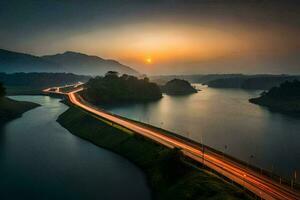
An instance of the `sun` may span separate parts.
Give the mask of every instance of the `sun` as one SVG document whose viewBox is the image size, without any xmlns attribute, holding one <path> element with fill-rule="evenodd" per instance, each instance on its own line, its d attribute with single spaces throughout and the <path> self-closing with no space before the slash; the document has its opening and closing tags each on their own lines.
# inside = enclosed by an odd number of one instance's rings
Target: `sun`
<svg viewBox="0 0 300 200">
<path fill-rule="evenodd" d="M 151 57 L 148 57 L 146 60 L 147 63 L 150 64 L 152 63 L 152 61 Z"/>
</svg>

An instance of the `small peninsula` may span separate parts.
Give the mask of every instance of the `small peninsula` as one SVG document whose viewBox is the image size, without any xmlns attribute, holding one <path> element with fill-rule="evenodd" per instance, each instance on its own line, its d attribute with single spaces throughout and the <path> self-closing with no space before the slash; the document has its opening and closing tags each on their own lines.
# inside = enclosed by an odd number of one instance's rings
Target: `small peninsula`
<svg viewBox="0 0 300 200">
<path fill-rule="evenodd" d="M 300 113 L 300 81 L 296 80 L 292 81 L 287 81 L 281 84 L 280 86 L 271 88 L 269 91 L 265 92 L 262 93 L 260 97 L 256 98 L 253 98 L 249 100 L 252 104 L 253 103 L 260 105 L 265 106 L 272 110 L 281 112 L 289 114 L 295 114 L 299 115 Z"/>
<path fill-rule="evenodd" d="M 35 103 L 27 102 L 16 101 L 5 97 L 5 89 L 1 83 L 0 84 L 0 125 L 6 122 L 19 117 L 25 112 L 38 106 L 40 106 L 39 105 Z"/>
<path fill-rule="evenodd" d="M 124 74 L 121 76 L 116 72 L 112 71 L 108 71 L 104 77 L 99 76 L 92 78 L 85 84 L 86 90 L 82 91 L 81 96 L 82 94 L 83 98 L 92 103 L 98 104 L 117 103 L 143 102 L 157 100 L 163 97 L 160 89 L 157 84 L 150 82 L 148 78 L 139 79 L 134 76 Z"/>
<path fill-rule="evenodd" d="M 197 93 L 197 91 L 188 81 L 180 79 L 176 79 L 175 77 L 175 79 L 168 81 L 165 85 L 161 86 L 162 92 L 163 92 L 169 95 L 185 95 L 190 94 Z"/>
</svg>

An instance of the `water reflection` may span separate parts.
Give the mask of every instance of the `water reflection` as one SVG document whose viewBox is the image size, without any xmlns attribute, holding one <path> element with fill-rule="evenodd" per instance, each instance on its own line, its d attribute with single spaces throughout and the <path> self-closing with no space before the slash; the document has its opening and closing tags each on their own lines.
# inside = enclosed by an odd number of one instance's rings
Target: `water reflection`
<svg viewBox="0 0 300 200">
<path fill-rule="evenodd" d="M 290 117 L 277 113 L 272 113 L 268 109 L 249 103 L 248 99 L 259 95 L 262 91 L 249 91 L 237 89 L 216 89 L 201 87 L 202 91 L 192 95 L 179 97 L 165 95 L 160 101 L 144 104 L 137 104 L 107 108 L 112 112 L 130 118 L 144 122 L 175 132 L 200 142 L 202 140 L 206 144 L 248 162 L 253 163 L 286 176 L 290 176 L 294 170 L 300 171 L 300 149 L 297 144 L 300 140 L 300 119 Z"/>
<path fill-rule="evenodd" d="M 9 122 L 5 128 L 0 131 L 0 177 L 1 199 L 100 199 L 104 200 L 127 199 L 137 199 L 150 200 L 150 193 L 144 175 L 137 167 L 123 158 L 111 152 L 107 151 L 77 137 L 71 134 L 56 122 L 57 117 L 68 108 L 65 104 L 59 103 L 59 99 L 56 99 L 44 96 L 18 96 L 13 99 L 31 101 L 41 104 L 42 106 L 25 113 L 23 117 Z"/>
</svg>

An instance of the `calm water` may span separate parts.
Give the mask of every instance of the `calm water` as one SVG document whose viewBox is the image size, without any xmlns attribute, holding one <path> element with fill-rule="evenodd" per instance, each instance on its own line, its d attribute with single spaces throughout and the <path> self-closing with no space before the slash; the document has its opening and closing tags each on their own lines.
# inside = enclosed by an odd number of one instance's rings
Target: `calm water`
<svg viewBox="0 0 300 200">
<path fill-rule="evenodd" d="M 173 97 L 165 95 L 162 99 L 154 103 L 142 104 L 138 104 L 108 108 L 111 112 L 130 118 L 152 124 L 177 133 L 203 143 L 250 163 L 257 165 L 287 177 L 291 177 L 295 169 L 300 173 L 300 120 L 280 114 L 271 112 L 266 109 L 248 102 L 249 98 L 258 96 L 261 91 L 248 91 L 236 89 L 216 89 L 201 87 L 202 91 L 192 95 L 181 97 Z M 224 148 L 227 144 L 227 149 Z"/>
<path fill-rule="evenodd" d="M 144 175 L 138 168 L 123 158 L 109 151 L 102 149 L 71 134 L 63 128 L 55 121 L 59 115 L 67 109 L 66 105 L 59 103 L 58 99 L 42 96 L 18 96 L 13 99 L 31 101 L 43 105 L 24 114 L 23 117 L 10 122 L 0 130 L 0 187 L 1 199 L 92 199 L 110 200 L 123 199 L 135 199 L 150 200 L 150 193 Z"/>
</svg>

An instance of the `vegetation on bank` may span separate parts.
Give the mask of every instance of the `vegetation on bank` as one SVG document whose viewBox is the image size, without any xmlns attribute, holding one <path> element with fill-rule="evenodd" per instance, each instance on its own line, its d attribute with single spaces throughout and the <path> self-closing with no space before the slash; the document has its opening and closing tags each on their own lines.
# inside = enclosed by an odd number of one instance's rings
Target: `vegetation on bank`
<svg viewBox="0 0 300 200">
<path fill-rule="evenodd" d="M 170 95 L 185 95 L 190 94 L 197 93 L 197 90 L 187 81 L 179 79 L 173 79 L 169 81 L 168 81 L 165 85 L 161 86 L 162 93 L 163 92 Z"/>
<path fill-rule="evenodd" d="M 160 99 L 162 96 L 160 89 L 155 83 L 151 83 L 148 78 L 140 79 L 136 77 L 124 74 L 120 77 L 117 72 L 110 71 L 103 77 L 99 77 L 92 78 L 85 84 L 86 90 L 82 91 L 82 96 L 88 101 L 92 103 L 98 104 L 105 103 L 118 103 L 139 102 L 150 101 Z"/>
<path fill-rule="evenodd" d="M 292 81 L 287 81 L 281 84 L 280 86 L 271 88 L 269 91 L 265 92 L 262 93 L 260 97 L 251 99 L 249 101 L 256 104 L 268 107 L 272 110 L 286 113 L 295 114 L 300 114 L 300 81 L 296 80 Z"/>
<path fill-rule="evenodd" d="M 8 121 L 21 116 L 22 114 L 23 113 L 38 106 L 40 105 L 34 103 L 28 102 L 22 102 L 13 100 L 5 97 L 5 89 L 1 83 L 0 84 L 0 125 Z"/>
<path fill-rule="evenodd" d="M 209 172 L 194 165 L 178 151 L 170 149 L 138 135 L 126 129 L 91 115 L 78 108 L 71 107 L 58 118 L 58 122 L 72 133 L 80 137 L 90 141 L 97 145 L 111 150 L 129 159 L 139 166 L 147 175 L 149 184 L 153 191 L 154 199 L 190 200 L 205 199 L 250 199 L 250 197 L 242 190 L 226 182 Z"/>
</svg>

